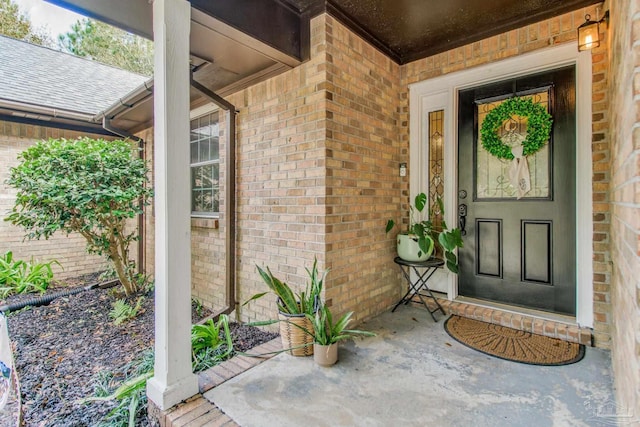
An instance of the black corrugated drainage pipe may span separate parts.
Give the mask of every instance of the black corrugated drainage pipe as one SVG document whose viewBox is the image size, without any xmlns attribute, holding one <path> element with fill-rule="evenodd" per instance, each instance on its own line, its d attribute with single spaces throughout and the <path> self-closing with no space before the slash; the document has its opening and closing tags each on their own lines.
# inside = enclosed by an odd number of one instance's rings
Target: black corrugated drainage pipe
<svg viewBox="0 0 640 427">
<path fill-rule="evenodd" d="M 215 313 L 212 317 L 217 317 L 222 314 L 228 314 L 236 309 L 236 243 L 235 239 L 236 217 L 236 133 L 235 129 L 237 112 L 235 106 L 193 79 L 193 75 L 190 76 L 191 86 L 211 101 L 222 109 L 227 111 L 226 120 L 226 125 L 228 136 L 228 140 L 225 151 L 226 160 L 225 167 L 226 178 L 225 193 L 226 209 L 225 216 L 225 247 L 226 255 L 225 259 L 226 281 L 226 307 Z"/>
<path fill-rule="evenodd" d="M 97 288 L 107 288 L 112 287 L 119 283 L 118 278 L 100 283 L 95 283 L 82 287 L 78 287 L 54 293 L 40 297 L 31 298 L 25 301 L 22 301 L 10 304 L 5 304 L 0 306 L 0 312 L 9 312 L 16 311 L 28 306 L 36 307 L 49 304 L 54 300 L 60 297 L 69 296 Z"/>
</svg>

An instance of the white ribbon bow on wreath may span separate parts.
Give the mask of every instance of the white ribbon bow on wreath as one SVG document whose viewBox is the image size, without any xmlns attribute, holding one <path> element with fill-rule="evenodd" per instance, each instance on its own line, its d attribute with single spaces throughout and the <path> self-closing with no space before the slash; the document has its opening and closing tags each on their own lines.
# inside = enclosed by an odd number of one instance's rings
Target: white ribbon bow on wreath
<svg viewBox="0 0 640 427">
<path fill-rule="evenodd" d="M 520 199 L 529 192 L 531 188 L 530 177 L 530 173 L 527 158 L 523 154 L 524 147 L 522 143 L 526 138 L 526 134 L 523 135 L 514 131 L 515 129 L 508 129 L 506 124 L 507 134 L 501 139 L 506 143 L 512 147 L 511 152 L 514 157 L 509 168 L 508 173 L 512 186 L 516 189 L 517 195 L 517 199 Z"/>
<path fill-rule="evenodd" d="M 529 168 L 527 158 L 522 154 L 524 146 L 520 145 L 512 148 L 512 153 L 514 157 L 509 168 L 508 172 L 511 183 L 515 188 L 517 192 L 517 199 L 521 198 L 529 192 L 531 188 Z"/>
</svg>

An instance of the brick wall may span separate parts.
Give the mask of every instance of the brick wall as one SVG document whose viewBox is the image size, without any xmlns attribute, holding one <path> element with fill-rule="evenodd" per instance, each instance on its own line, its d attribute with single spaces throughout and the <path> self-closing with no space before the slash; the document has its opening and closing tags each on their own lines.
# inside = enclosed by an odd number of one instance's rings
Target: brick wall
<svg viewBox="0 0 640 427">
<path fill-rule="evenodd" d="M 394 239 L 384 234 L 386 219 L 398 217 L 400 196 L 397 166 L 401 149 L 398 134 L 399 77 L 401 68 L 330 17 L 325 15 L 314 18 L 311 25 L 312 43 L 311 59 L 295 69 L 227 98 L 240 110 L 238 118 L 238 293 L 240 302 L 265 289 L 256 272 L 255 263 L 269 266 L 276 275 L 291 284 L 306 283 L 306 268 L 318 257 L 320 268 L 331 268 L 325 287 L 325 297 L 337 313 L 354 310 L 358 319 L 370 317 L 388 308 L 400 295 L 398 272 L 393 268 Z M 271 298 L 258 301 L 241 310 L 242 319 L 273 318 L 276 309 Z"/>
<path fill-rule="evenodd" d="M 102 258 L 86 253 L 86 241 L 82 236 L 73 234 L 68 236 L 57 234 L 46 240 L 23 241 L 24 233 L 23 229 L 12 225 L 8 222 L 0 220 L 0 254 L 12 250 L 15 259 L 34 260 L 41 262 L 47 262 L 54 259 L 61 263 L 63 268 L 53 265 L 56 280 L 61 280 L 99 271 L 106 270 L 106 263 Z M 31 125 L 0 121 L 0 217 L 3 219 L 14 205 L 16 191 L 5 183 L 9 176 L 9 169 L 18 165 L 18 154 L 34 144 L 36 140 L 52 138 L 61 138 L 74 139 L 87 134 L 77 132 Z"/>
<path fill-rule="evenodd" d="M 401 184 L 398 168 L 402 150 L 399 116 L 400 95 L 403 91 L 400 85 L 400 67 L 329 15 L 326 19 L 327 89 L 326 212 L 326 242 L 327 260 L 332 269 L 331 278 L 325 297 L 333 303 L 337 312 L 355 311 L 355 319 L 371 317 L 389 308 L 400 297 L 399 272 L 393 262 L 395 254 L 395 235 L 385 235 L 386 220 L 400 218 Z"/>
<path fill-rule="evenodd" d="M 632 416 L 636 423 L 640 418 L 640 255 L 640 193 L 639 188 L 640 164 L 640 70 L 640 6 L 637 1 L 615 0 L 611 2 L 611 23 L 609 31 L 612 36 L 608 58 L 611 62 L 611 76 L 608 94 L 610 100 L 611 182 L 611 234 L 613 267 L 611 277 L 613 312 L 613 343 L 612 358 L 616 383 L 617 407 L 620 415 Z"/>
<path fill-rule="evenodd" d="M 402 67 L 402 103 L 400 117 L 403 150 L 401 161 L 408 162 L 409 131 L 408 126 L 408 89 L 407 85 L 457 71 L 519 55 L 560 43 L 576 42 L 576 28 L 584 22 L 584 15 L 588 13 L 596 17 L 595 5 L 588 8 L 582 9 L 501 34 L 408 64 Z M 593 194 L 594 228 L 593 232 L 594 266 L 594 338 L 596 346 L 606 348 L 611 347 L 611 329 L 610 262 L 611 257 L 609 230 L 610 223 L 609 202 L 609 184 L 610 180 L 609 165 L 610 156 L 607 88 L 608 70 L 607 44 L 603 43 L 601 47 L 592 51 L 593 83 L 593 97 L 592 101 L 593 121 L 592 151 L 593 155 Z M 408 198 L 408 176 L 402 183 L 403 195 Z"/>
<path fill-rule="evenodd" d="M 607 85 L 610 78 L 607 33 L 602 33 L 605 40 L 600 47 L 592 50 L 592 122 L 593 204 L 593 256 L 594 340 L 596 346 L 604 348 L 611 348 L 612 303 L 611 298 L 611 248 L 610 225 L 611 224 L 609 186 L 611 181 L 610 164 L 610 138 L 609 97 L 607 93 Z M 594 17 L 596 12 L 592 9 L 584 12 L 582 16 L 574 14 L 574 21 L 578 24 L 584 21 L 584 13 L 589 13 Z"/>
<path fill-rule="evenodd" d="M 326 64 L 324 18 L 315 18 L 311 25 L 311 59 L 298 67 L 233 95 L 227 99 L 240 111 L 237 117 L 237 262 L 238 299 L 241 304 L 252 295 L 267 290 L 256 270 L 256 265 L 269 266 L 274 275 L 292 285 L 303 285 L 307 279 L 305 268 L 311 266 L 316 255 L 321 269 L 326 265 L 325 253 L 326 141 Z M 239 309 L 242 320 L 275 318 L 275 300 L 271 297 L 261 299 Z"/>
</svg>

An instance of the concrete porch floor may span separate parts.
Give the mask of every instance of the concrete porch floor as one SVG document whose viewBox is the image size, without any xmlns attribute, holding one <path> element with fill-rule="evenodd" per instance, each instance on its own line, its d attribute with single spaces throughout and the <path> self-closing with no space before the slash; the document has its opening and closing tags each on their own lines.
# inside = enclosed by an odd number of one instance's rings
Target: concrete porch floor
<svg viewBox="0 0 640 427">
<path fill-rule="evenodd" d="M 454 340 L 443 330 L 444 315 L 435 324 L 423 307 L 400 306 L 395 313 L 387 312 L 360 327 L 377 332 L 377 337 L 341 344 L 339 362 L 331 368 L 323 368 L 314 364 L 312 358 L 300 358 L 282 354 L 248 370 L 206 392 L 204 397 L 215 404 L 229 418 L 242 427 L 295 426 L 536 426 L 588 426 L 611 425 L 616 422 L 610 358 L 608 351 L 588 347 L 584 360 L 572 365 L 548 367 L 526 365 L 494 358 L 468 348 Z"/>
</svg>

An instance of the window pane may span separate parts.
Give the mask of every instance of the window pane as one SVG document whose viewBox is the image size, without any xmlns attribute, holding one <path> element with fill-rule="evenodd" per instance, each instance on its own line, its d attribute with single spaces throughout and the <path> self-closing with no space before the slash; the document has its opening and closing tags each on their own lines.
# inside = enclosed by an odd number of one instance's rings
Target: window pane
<svg viewBox="0 0 640 427">
<path fill-rule="evenodd" d="M 191 168 L 191 188 L 194 189 L 198 188 L 200 187 L 199 182 L 199 178 L 198 180 L 197 173 L 200 171 L 196 168 Z"/>
<path fill-rule="evenodd" d="M 200 134 L 204 137 L 211 135 L 210 123 L 211 115 L 208 115 L 201 117 L 198 119 L 199 123 L 198 133 Z"/>
<path fill-rule="evenodd" d="M 219 186 L 219 164 L 213 164 L 212 167 L 212 180 L 214 188 Z"/>
<path fill-rule="evenodd" d="M 197 212 L 197 208 L 196 204 L 198 191 L 194 190 L 192 190 L 191 195 L 191 211 L 193 212 Z"/>
<path fill-rule="evenodd" d="M 191 168 L 192 206 L 192 211 L 200 213 L 216 213 L 219 209 L 219 164 L 205 164 L 207 165 L 196 166 Z"/>
<path fill-rule="evenodd" d="M 219 206 L 219 190 L 217 189 L 212 189 L 212 196 L 213 204 L 212 208 L 213 212 L 218 212 L 220 211 Z"/>
<path fill-rule="evenodd" d="M 213 175 L 212 171 L 213 169 L 213 165 L 208 164 L 210 165 L 205 165 L 200 167 L 202 176 L 202 188 L 205 189 L 211 189 L 213 185 Z"/>
<path fill-rule="evenodd" d="M 191 121 L 190 149 L 191 173 L 191 208 L 193 213 L 215 213 L 219 211 L 220 198 L 219 183 L 219 135 L 218 112 L 195 119 Z"/>
<path fill-rule="evenodd" d="M 198 161 L 198 142 L 191 142 L 190 145 L 190 162 L 193 163 L 197 163 Z"/>
<path fill-rule="evenodd" d="M 206 138 L 208 139 L 201 140 L 199 143 L 199 152 L 198 161 L 201 162 L 207 161 L 211 160 L 210 155 L 210 138 Z"/>
<path fill-rule="evenodd" d="M 207 191 L 199 190 L 193 190 L 192 193 L 192 211 L 199 213 L 209 213 L 213 212 L 213 207 L 211 195 L 211 192 Z"/>
<path fill-rule="evenodd" d="M 215 136 L 210 139 L 210 160 L 219 160 L 219 136 Z"/>
</svg>

